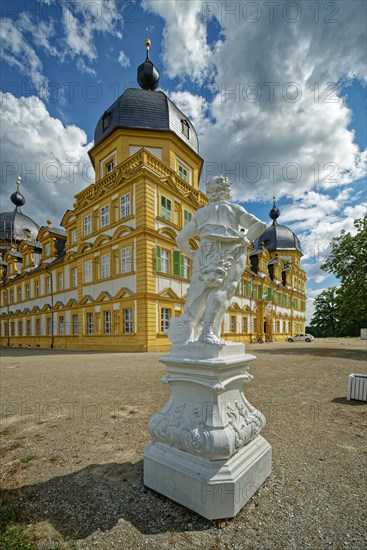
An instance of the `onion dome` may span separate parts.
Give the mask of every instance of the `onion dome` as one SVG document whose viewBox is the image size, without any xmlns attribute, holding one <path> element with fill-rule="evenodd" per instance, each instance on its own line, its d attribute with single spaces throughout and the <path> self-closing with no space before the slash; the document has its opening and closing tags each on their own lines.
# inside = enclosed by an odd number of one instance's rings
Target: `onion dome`
<svg viewBox="0 0 367 550">
<path fill-rule="evenodd" d="M 94 135 L 94 147 L 118 129 L 139 129 L 168 132 L 173 132 L 178 137 L 196 153 L 199 154 L 199 144 L 197 134 L 193 125 L 183 112 L 161 91 L 154 91 L 158 85 L 159 73 L 149 59 L 149 50 L 150 42 L 148 38 L 145 43 L 147 47 L 147 59 L 138 69 L 138 79 L 141 89 L 135 88 L 129 88 L 106 110 L 97 123 Z"/>
<path fill-rule="evenodd" d="M 25 203 L 25 199 L 23 195 L 17 189 L 10 197 L 11 201 L 18 209 L 21 205 L 22 207 Z"/>
<path fill-rule="evenodd" d="M 17 187 L 16 191 L 12 193 L 10 198 L 15 207 L 14 211 L 0 213 L 0 248 L 4 250 L 10 248 L 13 243 L 18 243 L 22 240 L 30 237 L 32 240 L 36 240 L 37 235 L 40 228 L 31 218 L 24 214 L 22 212 L 20 207 L 24 205 L 26 201 L 19 189 L 21 178 L 18 176 L 16 185 Z"/>
<path fill-rule="evenodd" d="M 276 207 L 275 202 L 275 197 L 273 197 L 273 206 L 269 213 L 269 216 L 272 220 L 273 218 L 273 224 L 277 223 L 276 221 L 277 219 L 280 215 L 280 210 Z"/>
<path fill-rule="evenodd" d="M 160 76 L 159 72 L 149 58 L 149 51 L 151 43 L 148 37 L 145 41 L 146 50 L 147 50 L 146 60 L 138 67 L 137 72 L 137 80 L 142 89 L 154 91 L 158 86 Z"/>
<path fill-rule="evenodd" d="M 264 243 L 265 248 L 270 252 L 278 250 L 296 250 L 302 254 L 300 242 L 298 238 L 291 229 L 283 225 L 280 225 L 277 221 L 280 215 L 280 211 L 276 206 L 274 196 L 273 206 L 269 213 L 269 217 L 273 220 L 272 224 L 268 226 L 255 242 L 255 249 L 259 249 L 262 243 Z"/>
</svg>

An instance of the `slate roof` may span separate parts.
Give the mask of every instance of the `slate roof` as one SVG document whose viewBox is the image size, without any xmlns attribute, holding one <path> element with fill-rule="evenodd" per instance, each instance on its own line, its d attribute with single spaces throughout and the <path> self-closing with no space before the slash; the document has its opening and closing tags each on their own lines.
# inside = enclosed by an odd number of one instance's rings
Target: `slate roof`
<svg viewBox="0 0 367 550">
<path fill-rule="evenodd" d="M 170 99 L 161 91 L 154 91 L 142 89 L 129 88 L 112 104 L 100 118 L 96 126 L 94 137 L 94 145 L 96 145 L 118 128 L 143 129 L 165 131 L 170 131 L 174 133 L 198 154 L 199 150 L 198 138 L 194 126 Z M 182 120 L 186 120 L 190 126 L 189 137 L 188 139 L 182 131 Z M 106 115 L 110 117 L 108 127 L 103 130 L 103 120 Z"/>
<path fill-rule="evenodd" d="M 0 240 L 19 240 L 26 239 L 27 231 L 29 230 L 33 239 L 36 239 L 40 227 L 29 217 L 21 212 L 20 208 L 16 207 L 13 211 L 0 213 Z"/>
<path fill-rule="evenodd" d="M 263 242 L 265 246 L 269 251 L 284 250 L 297 250 L 302 253 L 300 242 L 297 236 L 287 226 L 280 225 L 275 221 L 268 227 L 267 227 L 260 237 L 255 242 L 255 248 L 259 248 L 261 243 Z"/>
</svg>

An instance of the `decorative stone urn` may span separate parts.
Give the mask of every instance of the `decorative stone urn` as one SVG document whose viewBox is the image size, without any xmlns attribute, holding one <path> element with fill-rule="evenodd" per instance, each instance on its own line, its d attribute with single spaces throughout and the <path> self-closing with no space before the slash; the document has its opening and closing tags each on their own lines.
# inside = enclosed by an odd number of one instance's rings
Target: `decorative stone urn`
<svg viewBox="0 0 367 550">
<path fill-rule="evenodd" d="M 200 235 L 200 247 L 193 260 L 193 275 L 182 317 L 172 320 L 168 335 L 172 343 L 170 353 L 159 360 L 167 366 L 167 373 L 161 381 L 171 386 L 171 395 L 167 404 L 149 420 L 149 430 L 153 440 L 144 450 L 144 484 L 149 487 L 211 520 L 234 517 L 271 473 L 271 446 L 259 433 L 265 425 L 265 417 L 246 400 L 243 390 L 244 383 L 253 379 L 247 371 L 248 365 L 256 357 L 246 353 L 244 344 L 225 342 L 220 337 L 221 322 L 245 265 L 246 259 L 246 244 L 264 230 L 264 224 L 238 206 L 229 203 L 229 182 L 224 178 L 215 178 L 206 185 L 210 204 L 199 210 L 176 238 L 181 250 L 188 254 L 187 242 L 194 235 Z M 226 225 L 221 225 L 221 219 L 226 220 Z M 247 229 L 246 237 L 241 227 Z"/>
</svg>

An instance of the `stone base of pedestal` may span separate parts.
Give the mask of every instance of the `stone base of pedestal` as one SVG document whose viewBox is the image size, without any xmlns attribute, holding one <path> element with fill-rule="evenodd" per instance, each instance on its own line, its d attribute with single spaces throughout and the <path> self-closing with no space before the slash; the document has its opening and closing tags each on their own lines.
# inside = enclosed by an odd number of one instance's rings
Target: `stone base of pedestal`
<svg viewBox="0 0 367 550">
<path fill-rule="evenodd" d="M 146 448 L 144 454 L 144 485 L 162 494 L 183 505 L 210 520 L 234 517 L 257 490 L 271 473 L 271 446 L 262 436 L 257 435 L 253 440 L 227 460 L 208 460 L 158 442 L 151 442 Z"/>
</svg>

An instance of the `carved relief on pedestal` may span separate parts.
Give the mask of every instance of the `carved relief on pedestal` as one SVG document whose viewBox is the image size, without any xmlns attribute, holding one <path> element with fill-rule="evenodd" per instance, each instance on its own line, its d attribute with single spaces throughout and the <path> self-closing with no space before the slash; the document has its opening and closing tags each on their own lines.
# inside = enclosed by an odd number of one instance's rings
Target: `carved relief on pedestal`
<svg viewBox="0 0 367 550">
<path fill-rule="evenodd" d="M 238 401 L 215 403 L 210 402 L 201 404 L 189 403 L 178 403 L 174 398 L 168 406 L 168 411 L 158 413 L 152 417 L 149 423 L 149 430 L 152 436 L 156 441 L 211 460 L 227 459 L 242 447 L 251 441 L 261 430 L 265 425 L 265 417 L 247 401 L 242 394 Z"/>
</svg>

